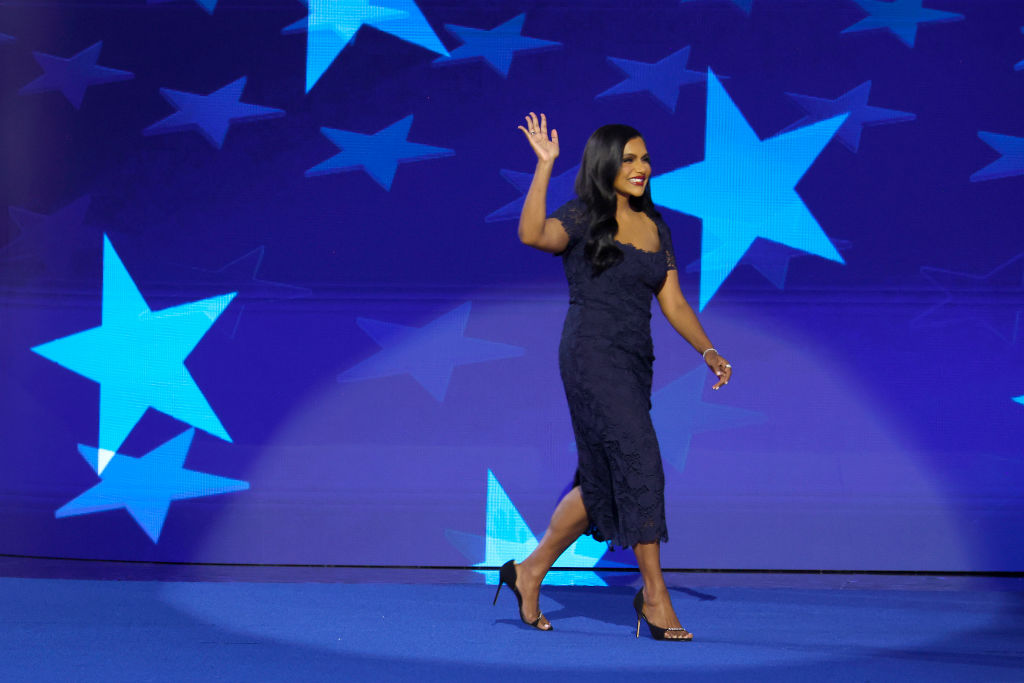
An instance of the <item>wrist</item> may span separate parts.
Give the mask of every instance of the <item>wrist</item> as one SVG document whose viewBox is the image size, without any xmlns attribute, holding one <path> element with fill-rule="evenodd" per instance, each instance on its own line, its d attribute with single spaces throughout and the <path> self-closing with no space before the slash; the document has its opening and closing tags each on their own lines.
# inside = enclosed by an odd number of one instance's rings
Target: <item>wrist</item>
<svg viewBox="0 0 1024 683">
<path fill-rule="evenodd" d="M 714 347 L 709 347 L 702 352 L 702 358 L 707 361 L 708 354 L 713 352 L 715 355 L 719 355 L 717 351 Z"/>
</svg>

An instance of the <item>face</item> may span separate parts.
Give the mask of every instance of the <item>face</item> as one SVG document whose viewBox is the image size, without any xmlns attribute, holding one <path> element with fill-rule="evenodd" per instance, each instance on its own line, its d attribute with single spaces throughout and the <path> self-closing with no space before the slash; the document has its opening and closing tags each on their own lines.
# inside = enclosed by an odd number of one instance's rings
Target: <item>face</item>
<svg viewBox="0 0 1024 683">
<path fill-rule="evenodd" d="M 615 180 L 614 187 L 615 191 L 621 195 L 638 197 L 642 196 L 650 179 L 651 171 L 650 158 L 643 139 L 639 137 L 628 140 L 623 150 L 622 163 Z"/>
</svg>

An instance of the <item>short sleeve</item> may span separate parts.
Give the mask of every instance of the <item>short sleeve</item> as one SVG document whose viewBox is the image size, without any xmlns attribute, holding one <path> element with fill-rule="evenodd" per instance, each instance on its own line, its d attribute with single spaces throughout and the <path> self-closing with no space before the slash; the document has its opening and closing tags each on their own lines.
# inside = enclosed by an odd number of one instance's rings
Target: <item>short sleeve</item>
<svg viewBox="0 0 1024 683">
<path fill-rule="evenodd" d="M 662 247 L 666 257 L 666 265 L 668 270 L 677 270 L 674 254 L 674 250 L 671 237 L 671 232 L 667 224 L 663 221 L 659 220 L 662 229 L 661 232 L 663 242 Z"/>
<path fill-rule="evenodd" d="M 574 198 L 557 209 L 548 217 L 559 220 L 569 237 L 569 243 L 563 253 L 567 252 L 586 235 L 588 227 L 588 220 L 586 206 L 580 199 Z"/>
</svg>

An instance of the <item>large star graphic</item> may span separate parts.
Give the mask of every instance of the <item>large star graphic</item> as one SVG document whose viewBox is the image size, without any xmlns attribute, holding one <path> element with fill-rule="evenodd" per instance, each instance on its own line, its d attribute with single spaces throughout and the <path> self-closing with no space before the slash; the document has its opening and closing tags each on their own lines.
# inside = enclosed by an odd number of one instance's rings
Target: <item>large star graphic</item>
<svg viewBox="0 0 1024 683">
<path fill-rule="evenodd" d="M 213 279 L 225 285 L 227 289 L 235 290 L 237 295 L 233 309 L 233 321 L 226 315 L 227 325 L 222 326 L 229 338 L 234 339 L 243 314 L 247 305 L 276 300 L 287 300 L 306 297 L 313 293 L 308 288 L 256 278 L 262 264 L 266 248 L 262 245 L 214 270 L 196 268 L 192 269 L 204 273 L 206 279 Z"/>
<path fill-rule="evenodd" d="M 407 139 L 413 120 L 412 114 L 371 135 L 323 127 L 321 131 L 341 152 L 304 172 L 306 177 L 356 170 L 363 170 L 383 188 L 389 191 L 399 163 L 452 156 L 456 153 L 451 149 L 410 142 Z"/>
<path fill-rule="evenodd" d="M 341 52 L 352 40 L 362 26 L 367 25 L 438 54 L 448 56 L 448 52 L 413 0 L 308 0 L 307 39 L 306 93 L 310 91 Z"/>
<path fill-rule="evenodd" d="M 152 312 L 109 241 L 104 236 L 102 322 L 100 326 L 36 346 L 31 351 L 100 384 L 99 443 L 99 473 L 103 470 L 149 407 L 229 441 L 229 436 L 185 366 L 184 361 L 234 297 L 234 292 Z"/>
<path fill-rule="evenodd" d="M 145 136 L 177 132 L 185 130 L 196 130 L 217 149 L 221 149 L 231 122 L 259 120 L 285 116 L 285 111 L 270 107 L 239 102 L 247 80 L 244 76 L 207 95 L 202 95 L 164 88 L 160 88 L 160 94 L 173 106 L 177 108 L 177 112 L 151 125 L 142 131 Z"/>
<path fill-rule="evenodd" d="M 681 473 L 684 469 L 692 437 L 700 432 L 732 429 L 765 422 L 767 417 L 758 412 L 703 401 L 702 396 L 710 375 L 706 365 L 701 365 L 653 393 L 651 415 L 657 434 L 663 458 Z"/>
<path fill-rule="evenodd" d="M 743 10 L 745 14 L 750 15 L 752 7 L 753 0 L 731 0 L 733 4 Z M 685 0 L 680 0 L 681 3 L 685 3 L 694 2 L 695 0 Z M 696 0 L 697 2 L 702 0 Z"/>
<path fill-rule="evenodd" d="M 811 255 L 774 242 L 762 239 L 756 239 L 737 265 L 746 265 L 753 268 L 779 290 L 785 289 L 789 266 L 794 258 L 807 257 Z M 831 239 L 832 242 L 840 254 L 850 249 L 851 243 L 846 240 Z M 699 258 L 687 264 L 685 272 L 689 274 L 700 272 L 701 259 Z M 713 249 L 709 256 L 709 260 L 713 262 L 719 258 Z"/>
<path fill-rule="evenodd" d="M 488 471 L 486 514 L 486 535 L 484 541 L 484 560 L 474 563 L 475 567 L 497 567 L 512 559 L 520 562 L 527 557 L 539 543 L 537 539 L 491 470 Z M 554 562 L 553 567 L 594 568 L 608 549 L 605 543 L 597 541 L 590 536 L 581 536 Z M 603 586 L 607 583 L 594 571 L 583 570 L 579 571 L 552 571 L 545 578 L 544 585 L 588 585 Z M 445 536 L 472 561 L 478 545 L 478 536 L 448 529 Z M 494 585 L 498 584 L 498 571 L 491 569 L 477 569 L 485 578 L 487 584 Z"/>
<path fill-rule="evenodd" d="M 920 268 L 921 274 L 941 292 L 944 298 L 916 317 L 911 324 L 925 326 L 937 326 L 973 324 L 989 330 L 1009 344 L 1016 344 L 1019 334 L 1021 321 L 1024 316 L 1024 253 L 1020 253 L 985 274 L 964 273 L 926 266 Z"/>
<path fill-rule="evenodd" d="M 62 58 L 38 52 L 32 54 L 45 73 L 23 87 L 18 93 L 25 94 L 59 90 L 76 110 L 80 108 L 86 89 L 91 85 L 97 85 L 133 79 L 135 74 L 127 71 L 98 66 L 97 63 L 103 43 L 100 41 L 69 58 Z"/>
<path fill-rule="evenodd" d="M 338 382 L 347 382 L 409 374 L 438 401 L 444 401 L 453 370 L 456 366 L 522 356 L 526 351 L 521 347 L 469 337 L 464 335 L 472 303 L 466 302 L 420 328 L 364 318 L 357 318 L 357 325 L 382 348 L 379 352 L 338 375 Z"/>
<path fill-rule="evenodd" d="M 845 114 L 761 141 L 728 95 L 716 76 L 709 69 L 706 125 L 705 160 L 656 177 L 659 203 L 670 209 L 699 217 L 703 225 L 701 266 L 700 309 L 704 308 L 756 239 L 760 237 L 841 263 L 843 259 L 795 190 L 796 185 L 846 118 Z"/>
<path fill-rule="evenodd" d="M 446 24 L 445 29 L 457 35 L 464 43 L 447 55 L 435 59 L 434 64 L 449 64 L 483 59 L 496 73 L 507 78 L 514 53 L 550 49 L 561 45 L 562 43 L 528 37 L 521 35 L 526 14 L 521 14 L 489 30 Z"/>
<path fill-rule="evenodd" d="M 209 14 L 213 13 L 218 1 L 219 0 L 195 0 L 196 3 Z M 161 4 L 175 1 L 173 0 L 147 0 L 147 4 Z"/>
<path fill-rule="evenodd" d="M 598 94 L 594 99 L 611 95 L 624 94 L 647 91 L 671 111 L 675 112 L 681 87 L 692 84 L 706 82 L 707 72 L 690 70 L 686 68 L 689 58 L 691 47 L 687 46 L 654 63 L 649 63 L 618 58 L 608 57 L 609 61 L 616 65 L 629 78 Z"/>
<path fill-rule="evenodd" d="M 980 139 L 1002 155 L 1000 158 L 975 172 L 970 177 L 971 182 L 985 181 L 1024 174 L 1024 137 L 1018 137 L 990 132 L 979 131 L 977 135 Z"/>
<path fill-rule="evenodd" d="M 62 518 L 124 508 L 146 533 L 154 543 L 158 542 L 171 501 L 214 495 L 249 489 L 248 482 L 186 469 L 182 467 L 196 430 L 189 429 L 139 458 L 116 453 L 100 475 L 101 481 L 57 510 L 54 516 Z M 100 457 L 99 449 L 79 445 L 79 453 L 97 470 Z"/>
<path fill-rule="evenodd" d="M 502 169 L 499 174 L 515 187 L 522 194 L 519 198 L 507 204 L 487 215 L 484 221 L 489 222 L 518 218 L 525 202 L 526 195 L 533 178 L 533 173 L 528 173 Z M 551 178 L 547 190 L 547 205 L 553 210 L 575 197 L 575 179 L 581 165 L 578 164 L 558 175 Z"/>
<path fill-rule="evenodd" d="M 868 80 L 833 100 L 794 93 L 785 93 L 804 109 L 807 115 L 781 131 L 786 132 L 845 113 L 850 114 L 836 133 L 836 138 L 853 153 L 858 151 L 863 127 L 868 126 L 904 122 L 916 119 L 916 114 L 873 106 L 867 104 L 872 82 Z"/>
<path fill-rule="evenodd" d="M 848 33 L 881 29 L 887 29 L 909 47 L 913 47 L 916 39 L 918 24 L 929 22 L 950 22 L 964 19 L 963 14 L 939 10 L 923 8 L 923 0 L 852 0 L 870 15 L 844 29 L 841 33 Z"/>
</svg>

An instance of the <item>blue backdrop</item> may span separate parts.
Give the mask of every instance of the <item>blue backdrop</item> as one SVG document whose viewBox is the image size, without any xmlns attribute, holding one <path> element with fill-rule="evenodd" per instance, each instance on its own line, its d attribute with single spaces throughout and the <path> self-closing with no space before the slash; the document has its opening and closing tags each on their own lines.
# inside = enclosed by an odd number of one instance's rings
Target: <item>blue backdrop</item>
<svg viewBox="0 0 1024 683">
<path fill-rule="evenodd" d="M 734 382 L 716 393 L 698 355 L 655 313 L 655 418 L 665 461 L 670 542 L 663 548 L 666 567 L 1024 571 L 1023 367 L 1024 253 L 1019 235 L 1024 166 L 1024 5 L 1010 0 L 649 0 L 641 3 L 405 0 L 69 0 L 0 3 L 1 216 L 0 221 L 0 553 L 93 558 L 245 563 L 492 564 L 527 553 L 575 470 L 572 434 L 555 355 L 567 298 L 559 261 L 517 243 L 516 221 L 534 159 L 517 126 L 527 111 L 546 112 L 563 143 L 549 195 L 549 211 L 568 198 L 585 140 L 601 123 L 626 122 L 643 131 L 654 162 L 653 194 L 673 232 L 682 285 L 716 344 L 735 366 Z M 631 555 L 583 540 L 564 559 L 573 567 L 632 562 Z"/>
</svg>

